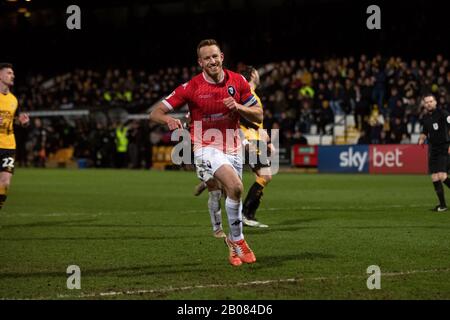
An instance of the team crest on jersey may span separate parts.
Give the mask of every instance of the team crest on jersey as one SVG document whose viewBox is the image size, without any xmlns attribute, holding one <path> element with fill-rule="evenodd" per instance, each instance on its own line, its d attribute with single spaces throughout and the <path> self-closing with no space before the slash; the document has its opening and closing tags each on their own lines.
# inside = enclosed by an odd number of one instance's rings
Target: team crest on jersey
<svg viewBox="0 0 450 320">
<path fill-rule="evenodd" d="M 433 128 L 434 130 L 438 130 L 439 128 L 438 123 L 433 123 Z"/>
<path fill-rule="evenodd" d="M 234 87 L 232 86 L 228 86 L 228 91 L 229 95 L 233 97 L 235 95 L 235 91 L 236 92 Z"/>
</svg>

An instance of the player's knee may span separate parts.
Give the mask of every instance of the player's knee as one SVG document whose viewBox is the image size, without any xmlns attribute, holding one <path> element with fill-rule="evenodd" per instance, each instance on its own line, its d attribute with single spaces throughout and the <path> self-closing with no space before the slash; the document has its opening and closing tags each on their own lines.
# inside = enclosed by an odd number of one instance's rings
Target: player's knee
<svg viewBox="0 0 450 320">
<path fill-rule="evenodd" d="M 269 184 L 272 180 L 272 176 L 270 175 L 265 175 L 261 176 L 265 182 L 265 185 Z"/>
<path fill-rule="evenodd" d="M 235 183 L 234 185 L 229 188 L 228 187 L 227 195 L 231 198 L 235 200 L 239 200 L 241 198 L 243 191 L 243 184 L 239 182 L 240 183 Z"/>
<path fill-rule="evenodd" d="M 0 180 L 0 186 L 4 188 L 9 188 L 10 186 L 10 179 L 8 178 L 1 177 Z"/>
<path fill-rule="evenodd" d="M 209 192 L 213 191 L 218 190 L 220 189 L 218 184 L 217 184 L 216 180 L 212 179 L 211 179 L 206 182 L 206 184 Z"/>
<path fill-rule="evenodd" d="M 256 182 L 262 186 L 264 187 L 270 182 L 272 178 L 271 175 L 260 175 L 256 178 Z"/>
</svg>

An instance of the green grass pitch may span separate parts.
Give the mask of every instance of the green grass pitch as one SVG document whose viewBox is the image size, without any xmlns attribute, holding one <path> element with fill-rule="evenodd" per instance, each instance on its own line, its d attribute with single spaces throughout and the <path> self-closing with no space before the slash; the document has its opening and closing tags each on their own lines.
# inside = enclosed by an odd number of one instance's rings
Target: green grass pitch
<svg viewBox="0 0 450 320">
<path fill-rule="evenodd" d="M 430 210 L 437 202 L 429 176 L 379 175 L 277 174 L 267 188 L 258 215 L 261 221 L 270 225 L 268 229 L 245 229 L 245 235 L 257 258 L 256 264 L 233 267 L 227 261 L 228 251 L 223 241 L 213 238 L 206 204 L 207 192 L 198 197 L 192 195 L 193 187 L 198 181 L 193 172 L 118 171 L 112 170 L 51 170 L 17 169 L 9 196 L 0 216 L 0 298 L 5 299 L 241 299 L 450 299 L 450 212 L 434 213 Z M 67 277 L 66 270 L 70 264 L 81 268 L 81 290 L 69 290 L 66 286 Z M 367 269 L 372 264 L 381 268 L 381 290 L 367 289 Z M 244 182 L 247 191 L 253 180 L 252 174 L 246 172 Z M 224 214 L 224 225 L 228 228 Z"/>
</svg>

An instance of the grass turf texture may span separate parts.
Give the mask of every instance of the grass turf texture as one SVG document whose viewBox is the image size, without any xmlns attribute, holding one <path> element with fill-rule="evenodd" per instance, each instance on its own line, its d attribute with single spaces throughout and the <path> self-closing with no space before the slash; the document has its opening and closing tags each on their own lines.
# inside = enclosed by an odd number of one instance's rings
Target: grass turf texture
<svg viewBox="0 0 450 320">
<path fill-rule="evenodd" d="M 271 227 L 267 229 L 245 228 L 245 235 L 257 258 L 257 263 L 236 268 L 227 263 L 227 249 L 221 240 L 213 238 L 206 206 L 207 192 L 198 197 L 192 197 L 193 186 L 198 182 L 193 172 L 116 171 L 112 170 L 49 170 L 17 169 L 9 197 L 0 215 L 0 298 L 62 299 L 66 298 L 159 299 L 450 299 L 450 265 L 449 244 L 450 214 L 429 212 L 437 202 L 429 176 L 394 176 L 299 174 L 277 174 L 267 188 L 258 215 L 259 219 Z M 66 269 L 70 264 L 81 267 L 81 290 L 68 290 Z M 367 290 L 367 270 L 371 264 L 381 267 L 381 290 Z M 244 182 L 247 191 L 253 181 L 252 174 L 246 172 Z M 224 213 L 224 227 L 228 227 Z M 110 291 L 116 294 L 102 296 Z"/>
</svg>

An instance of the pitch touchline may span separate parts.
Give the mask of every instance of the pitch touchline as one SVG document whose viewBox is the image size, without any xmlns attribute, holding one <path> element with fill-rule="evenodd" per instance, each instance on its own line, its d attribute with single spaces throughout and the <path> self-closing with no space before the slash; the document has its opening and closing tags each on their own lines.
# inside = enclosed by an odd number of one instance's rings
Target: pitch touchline
<svg viewBox="0 0 450 320">
<path fill-rule="evenodd" d="M 310 281 L 336 280 L 348 278 L 365 278 L 365 275 L 343 275 L 345 276 L 325 277 L 301 278 L 295 278 L 272 280 L 260 280 L 247 282 L 243 282 L 231 284 L 217 284 L 199 285 L 179 287 L 172 287 L 157 289 L 128 290 L 126 291 L 115 291 L 95 293 L 83 294 L 77 296 L 71 295 L 58 295 L 58 298 L 84 298 L 101 297 L 127 295 L 135 295 L 155 293 L 166 293 L 178 291 L 186 291 L 198 289 L 208 289 L 219 288 L 240 287 L 264 285 L 282 283 L 292 283 Z M 426 273 L 449 272 L 450 268 L 446 269 L 416 270 L 382 273 L 382 277 L 394 277 L 415 274 Z"/>
<path fill-rule="evenodd" d="M 339 206 L 330 207 L 302 206 L 297 207 L 275 208 L 259 208 L 258 211 L 266 211 L 289 210 L 326 210 L 347 209 L 366 209 L 368 206 L 343 206 L 339 207 Z M 385 205 L 383 206 L 370 206 L 371 209 L 379 209 L 400 208 L 426 208 L 426 205 Z M 205 212 L 205 210 L 188 210 L 182 212 L 186 213 L 196 213 Z"/>
<path fill-rule="evenodd" d="M 117 215 L 117 212 L 109 212 L 87 213 L 75 213 L 65 212 L 63 213 L 52 213 L 44 214 L 24 213 L 16 213 L 12 214 L 4 213 L 3 216 L 5 217 L 14 216 L 27 217 L 31 216 L 36 217 L 48 217 L 71 216 L 90 216 L 94 217 L 102 215 Z M 266 211 L 289 210 L 325 210 L 348 209 L 366 209 L 368 206 L 355 206 L 327 207 L 305 206 L 298 206 L 300 207 L 282 208 L 259 208 L 258 211 Z M 371 206 L 370 209 L 377 209 L 400 208 L 426 208 L 426 205 L 384 205 L 382 206 Z M 182 211 L 179 213 L 202 213 L 206 211 L 202 209 L 203 210 L 190 210 Z M 144 212 L 130 211 L 125 214 L 129 214 L 138 215 Z M 174 212 L 169 210 L 163 211 L 159 210 L 158 213 L 167 212 Z"/>
</svg>

